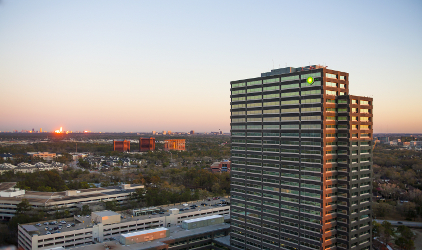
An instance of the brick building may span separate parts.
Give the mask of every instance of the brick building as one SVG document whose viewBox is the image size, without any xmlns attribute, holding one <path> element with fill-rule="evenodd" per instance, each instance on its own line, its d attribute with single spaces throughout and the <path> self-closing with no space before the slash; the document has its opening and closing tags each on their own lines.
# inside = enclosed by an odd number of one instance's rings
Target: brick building
<svg viewBox="0 0 422 250">
<path fill-rule="evenodd" d="M 152 151 L 155 150 L 155 138 L 151 138 L 153 137 L 149 138 L 140 138 L 139 141 L 139 151 L 142 152 Z"/>
<path fill-rule="evenodd" d="M 114 147 L 114 151 L 116 151 L 125 152 L 130 151 L 130 141 L 124 140 L 114 140 L 113 143 Z"/>
<path fill-rule="evenodd" d="M 168 139 L 170 140 L 165 140 L 164 150 L 177 150 L 184 151 L 185 149 L 185 139 Z"/>
</svg>

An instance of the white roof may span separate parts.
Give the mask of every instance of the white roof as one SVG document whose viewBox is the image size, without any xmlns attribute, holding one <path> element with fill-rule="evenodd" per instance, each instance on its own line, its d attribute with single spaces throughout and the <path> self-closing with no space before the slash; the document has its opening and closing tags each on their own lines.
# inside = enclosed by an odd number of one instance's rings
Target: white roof
<svg viewBox="0 0 422 250">
<path fill-rule="evenodd" d="M 189 223 L 201 221 L 212 219 L 220 218 L 224 216 L 221 215 L 213 215 L 209 216 L 198 218 L 187 220 L 182 221 L 185 223 Z"/>
<path fill-rule="evenodd" d="M 168 231 L 169 229 L 162 227 L 158 228 L 152 229 L 147 230 L 134 232 L 120 235 L 123 237 L 130 237 L 140 235 L 156 232 L 163 231 Z"/>
</svg>

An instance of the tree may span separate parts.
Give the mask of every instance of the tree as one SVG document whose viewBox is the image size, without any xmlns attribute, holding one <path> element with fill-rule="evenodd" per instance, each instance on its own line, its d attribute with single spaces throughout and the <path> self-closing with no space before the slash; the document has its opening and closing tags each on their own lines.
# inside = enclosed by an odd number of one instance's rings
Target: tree
<svg viewBox="0 0 422 250">
<path fill-rule="evenodd" d="M 400 237 L 395 240 L 395 244 L 402 250 L 410 250 L 414 248 L 414 241 L 412 239 L 408 239 L 404 237 Z"/>
<path fill-rule="evenodd" d="M 18 203 L 16 209 L 16 213 L 17 215 L 24 214 L 25 214 L 32 209 L 32 208 L 28 200 L 27 199 L 23 199 L 19 204 Z"/>
<path fill-rule="evenodd" d="M 115 211 L 116 211 L 118 204 L 117 200 L 110 200 L 112 201 L 107 201 L 105 202 L 105 206 L 106 210 Z"/>
<path fill-rule="evenodd" d="M 382 225 L 383 229 L 384 229 L 383 232 L 382 238 L 385 244 L 388 244 L 390 241 L 392 235 L 393 237 L 394 233 L 393 228 L 390 222 L 386 221 L 383 221 L 381 225 Z"/>
<path fill-rule="evenodd" d="M 83 205 L 82 208 L 82 213 L 81 211 L 82 215 L 89 215 L 91 212 L 91 210 L 88 205 Z"/>
<path fill-rule="evenodd" d="M 373 223 L 373 237 L 377 237 L 378 238 L 380 237 L 383 230 L 382 225 L 379 223 L 375 221 Z"/>
</svg>

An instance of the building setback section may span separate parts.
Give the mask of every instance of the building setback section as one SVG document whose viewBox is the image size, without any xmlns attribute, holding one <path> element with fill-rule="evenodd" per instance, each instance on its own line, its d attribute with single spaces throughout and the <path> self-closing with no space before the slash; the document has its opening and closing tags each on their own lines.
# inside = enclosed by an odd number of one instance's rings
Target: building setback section
<svg viewBox="0 0 422 250">
<path fill-rule="evenodd" d="M 169 237 L 170 233 L 169 229 L 162 227 L 154 229 L 153 229 L 124 234 L 121 235 L 119 241 L 122 245 L 127 245 L 150 241 L 162 238 Z"/>
<path fill-rule="evenodd" d="M 199 218 L 192 219 L 182 221 L 182 228 L 185 229 L 195 229 L 201 227 L 224 223 L 224 216 L 220 215 L 214 215 L 205 217 Z"/>
</svg>

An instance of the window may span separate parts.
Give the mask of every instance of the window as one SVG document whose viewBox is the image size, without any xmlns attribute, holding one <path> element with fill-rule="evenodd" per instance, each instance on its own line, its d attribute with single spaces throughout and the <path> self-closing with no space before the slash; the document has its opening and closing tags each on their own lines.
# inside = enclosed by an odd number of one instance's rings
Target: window
<svg viewBox="0 0 422 250">
<path fill-rule="evenodd" d="M 248 118 L 247 121 L 250 122 L 260 122 L 263 120 L 260 118 Z"/>
<path fill-rule="evenodd" d="M 237 91 L 232 91 L 232 95 L 243 94 L 247 93 L 246 92 L 245 90 L 235 90 Z"/>
<path fill-rule="evenodd" d="M 262 111 L 260 110 L 250 110 L 248 111 L 247 112 L 248 115 L 262 114 Z"/>
<path fill-rule="evenodd" d="M 257 80 L 255 81 L 247 82 L 247 86 L 249 86 L 261 84 L 261 80 Z"/>
<path fill-rule="evenodd" d="M 268 110 L 264 110 L 263 113 L 266 114 L 280 113 L 279 109 L 272 109 Z"/>
<path fill-rule="evenodd" d="M 287 125 L 281 125 L 281 129 L 298 129 L 299 127 L 299 125 L 289 124 Z"/>
<path fill-rule="evenodd" d="M 294 116 L 290 117 L 281 117 L 281 121 L 286 121 L 295 120 L 299 120 L 299 117 L 297 116 Z"/>
<path fill-rule="evenodd" d="M 281 101 L 281 105 L 288 105 L 299 104 L 299 100 L 290 100 L 286 101 Z M 265 102 L 264 105 L 265 107 Z"/>
<path fill-rule="evenodd" d="M 302 121 L 307 120 L 321 120 L 321 116 L 301 116 L 301 119 Z"/>
<path fill-rule="evenodd" d="M 247 99 L 244 97 L 238 97 L 236 98 L 232 98 L 232 100 L 233 102 L 238 101 L 244 101 Z"/>
<path fill-rule="evenodd" d="M 262 88 L 253 88 L 251 89 L 247 89 L 247 93 L 251 93 L 260 92 L 262 91 Z"/>
<path fill-rule="evenodd" d="M 326 82 L 326 86 L 333 87 L 337 87 L 337 84 L 333 82 Z"/>
<path fill-rule="evenodd" d="M 235 126 L 232 126 L 231 128 L 232 130 L 241 129 L 245 129 L 245 126 L 243 125 L 239 125 Z"/>
<path fill-rule="evenodd" d="M 263 121 L 266 122 L 278 122 L 280 120 L 279 117 L 264 117 Z"/>
<path fill-rule="evenodd" d="M 263 80 L 264 85 L 265 84 L 270 83 L 279 82 L 279 78 L 273 78 L 271 79 L 267 79 Z"/>
<path fill-rule="evenodd" d="M 305 112 L 320 112 L 321 110 L 321 108 L 319 107 L 314 107 L 312 108 L 302 108 L 302 110 L 300 111 Z"/>
<path fill-rule="evenodd" d="M 248 108 L 255 107 L 260 107 L 263 105 L 260 103 L 248 103 L 247 106 Z"/>
<path fill-rule="evenodd" d="M 243 108 L 245 108 L 246 105 L 244 104 L 235 104 L 237 105 L 232 105 L 232 109 Z"/>
<path fill-rule="evenodd" d="M 297 84 L 291 84 L 281 85 L 281 89 L 297 88 L 299 87 L 299 86 L 298 82 Z"/>
<path fill-rule="evenodd" d="M 279 125 L 263 125 L 263 129 L 279 129 Z M 264 135 L 265 137 L 265 134 Z"/>
<path fill-rule="evenodd" d="M 336 96 L 337 94 L 337 92 L 336 91 L 326 90 L 326 94 L 328 95 L 332 95 Z"/>
<path fill-rule="evenodd" d="M 258 100 L 262 99 L 262 96 L 260 95 L 257 95 L 253 96 L 249 96 L 248 95 L 247 100 Z"/>
<path fill-rule="evenodd" d="M 232 84 L 232 88 L 243 87 L 247 85 L 243 82 L 244 83 L 236 83 Z"/>
<path fill-rule="evenodd" d="M 289 109 L 285 108 L 287 109 L 281 109 L 281 111 L 279 112 L 284 113 L 289 113 L 293 112 L 297 113 L 299 112 L 299 108 L 287 108 Z"/>
<path fill-rule="evenodd" d="M 264 99 L 277 98 L 279 98 L 279 94 L 267 94 L 263 96 Z"/>
<path fill-rule="evenodd" d="M 341 76 L 340 74 L 340 80 L 346 80 L 346 76 Z"/>
<path fill-rule="evenodd" d="M 370 118 L 368 117 L 360 117 L 360 121 L 370 121 Z"/>
<path fill-rule="evenodd" d="M 263 106 L 276 106 L 280 105 L 280 102 L 276 101 L 272 102 L 265 102 L 264 101 Z"/>
<path fill-rule="evenodd" d="M 235 116 L 241 115 L 245 115 L 245 111 L 235 111 L 237 112 L 232 112 L 232 115 Z"/>
<path fill-rule="evenodd" d="M 360 105 L 369 105 L 369 101 L 361 100 L 360 101 Z"/>
<path fill-rule="evenodd" d="M 301 94 L 302 96 L 307 95 L 317 95 L 321 94 L 321 90 L 311 90 L 307 91 L 302 91 Z"/>
<path fill-rule="evenodd" d="M 297 96 L 299 95 L 299 92 L 283 92 L 285 93 L 281 93 L 281 97 Z"/>
<path fill-rule="evenodd" d="M 337 79 L 337 75 L 336 74 L 326 73 L 326 77 L 329 78 Z"/>
<path fill-rule="evenodd" d="M 271 91 L 278 90 L 281 88 L 278 86 L 272 86 L 268 87 L 264 87 L 263 90 L 264 91 Z"/>
<path fill-rule="evenodd" d="M 237 119 L 232 119 L 232 123 L 238 123 L 245 122 L 245 118 L 235 118 Z"/>
<path fill-rule="evenodd" d="M 319 98 L 316 98 L 312 99 L 302 99 L 302 104 L 309 103 L 320 103 L 321 101 L 321 99 Z"/>
<path fill-rule="evenodd" d="M 295 75 L 293 76 L 289 76 L 283 77 L 282 76 L 280 80 L 282 81 L 286 81 L 299 80 L 299 75 Z"/>
</svg>

